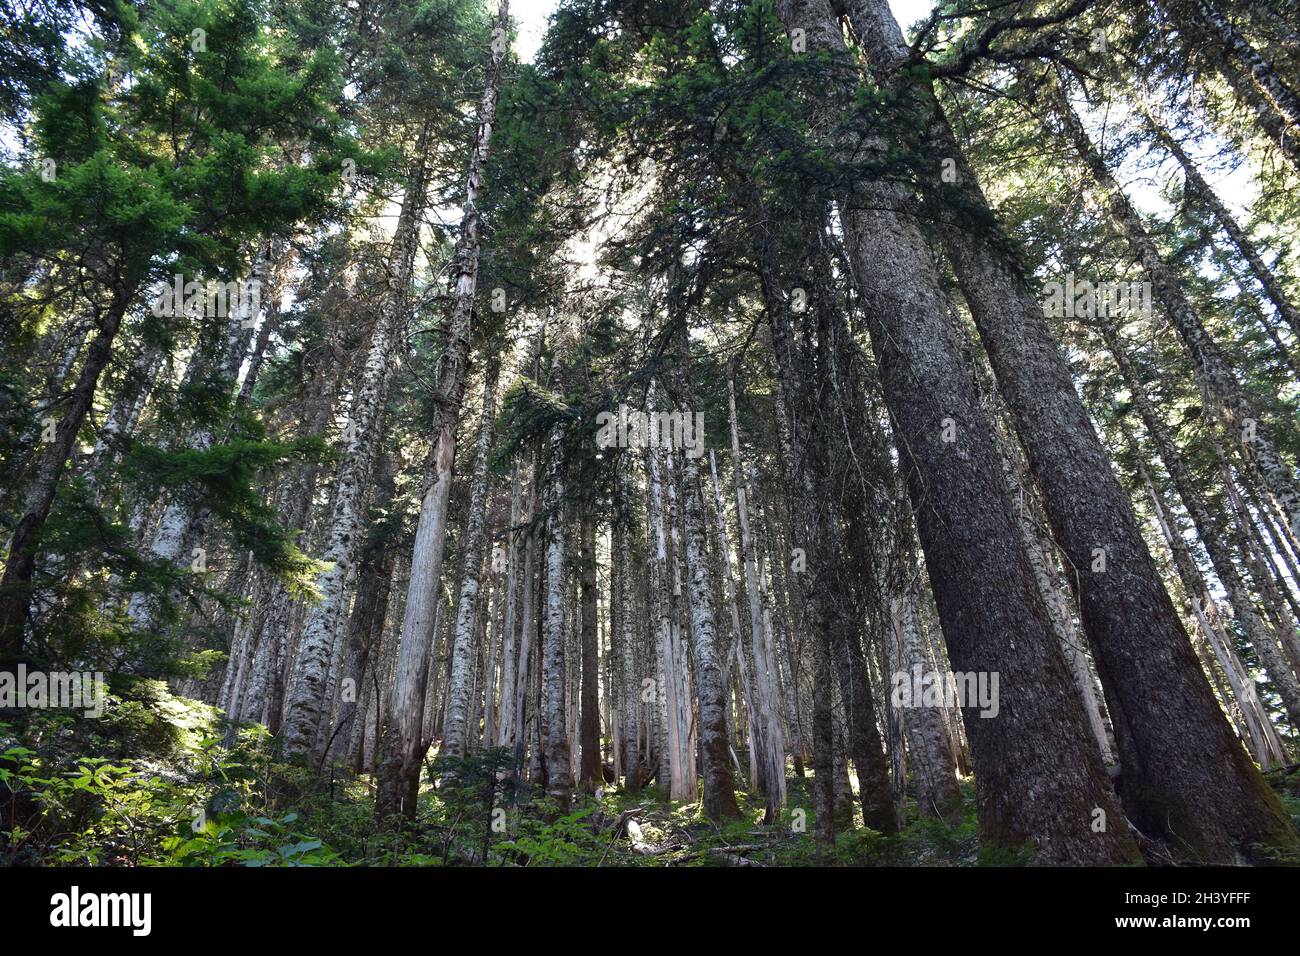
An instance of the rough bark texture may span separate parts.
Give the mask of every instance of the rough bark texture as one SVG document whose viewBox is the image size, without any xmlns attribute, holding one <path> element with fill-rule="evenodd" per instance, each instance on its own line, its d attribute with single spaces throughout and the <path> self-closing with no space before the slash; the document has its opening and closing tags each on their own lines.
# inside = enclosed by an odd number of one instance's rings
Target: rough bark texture
<svg viewBox="0 0 1300 956">
<path fill-rule="evenodd" d="M 31 599 L 31 585 L 36 563 L 37 539 L 49 515 L 57 489 L 82 425 L 93 404 L 100 376 L 111 358 L 113 343 L 135 291 L 135 286 L 124 279 L 114 285 L 113 297 L 95 317 L 96 334 L 90 345 L 73 389 L 61 406 L 63 410 L 55 429 L 54 436 L 42 456 L 25 494 L 22 515 L 12 534 L 3 575 L 0 579 L 0 663 L 7 662 L 22 652 Z"/>
<path fill-rule="evenodd" d="M 522 583 L 523 595 L 522 599 L 519 661 L 517 669 L 515 687 L 515 716 L 512 741 L 515 747 L 516 759 L 521 761 L 526 743 L 526 705 L 527 690 L 530 685 L 530 674 L 537 673 L 533 663 L 536 656 L 535 651 L 537 588 L 535 582 L 536 555 L 539 543 L 536 535 L 530 529 L 525 542 Z M 531 527 L 538 503 L 537 489 L 540 470 L 534 453 L 530 474 L 530 489 L 526 515 Z"/>
<path fill-rule="evenodd" d="M 241 719 L 264 722 L 272 734 L 278 733 L 281 721 L 284 670 L 292 611 L 297 600 L 280 581 L 271 581 L 266 610 L 249 636 L 256 644 L 253 669 L 240 714 Z M 319 370 L 313 387 L 304 403 L 301 430 L 304 435 L 322 435 L 326 429 L 345 373 L 341 363 L 330 363 L 325 369 Z M 299 468 L 282 489 L 279 500 L 288 527 L 299 529 L 296 545 L 303 548 L 306 540 L 305 527 L 321 469 L 321 465 L 310 463 Z"/>
<path fill-rule="evenodd" d="M 486 543 L 486 518 L 488 491 L 488 458 L 491 447 L 496 408 L 497 364 L 492 362 L 486 372 L 482 400 L 483 401 L 472 475 L 469 506 L 464 534 L 463 571 L 453 628 L 451 669 L 441 751 L 442 756 L 464 757 L 475 729 L 468 725 L 472 676 L 478 648 L 474 645 L 475 623 L 479 603 L 480 577 Z"/>
<path fill-rule="evenodd" d="M 1151 500 L 1155 519 L 1174 559 L 1175 567 L 1190 602 L 1201 633 L 1202 643 L 1213 657 L 1203 661 L 1214 679 L 1216 660 L 1231 689 L 1219 687 L 1224 706 L 1232 716 L 1240 715 L 1239 735 L 1251 745 L 1253 755 L 1265 771 L 1273 762 L 1286 762 L 1288 756 L 1259 698 L 1253 681 L 1246 672 L 1221 625 L 1219 610 L 1206 582 L 1190 553 L 1186 542 L 1176 531 L 1171 513 L 1145 466 L 1139 462 L 1139 474 Z"/>
<path fill-rule="evenodd" d="M 507 533 L 506 592 L 503 628 L 499 715 L 495 746 L 507 746 L 512 742 L 513 726 L 515 715 L 515 688 L 518 658 L 518 586 L 520 573 L 517 529 L 522 519 L 522 480 L 520 464 L 516 459 L 512 477 L 510 518 Z"/>
<path fill-rule="evenodd" d="M 958 181 L 940 196 L 944 207 L 964 210 L 970 220 L 950 224 L 943 232 L 953 264 L 1040 490 L 1056 541 L 1064 551 L 1114 723 L 1124 776 L 1124 809 L 1141 831 L 1185 846 L 1196 858 L 1229 860 L 1240 846 L 1278 833 L 1276 810 L 1256 772 L 1245 759 L 1217 705 L 1140 532 L 1129 499 L 1115 477 L 1042 314 L 1042 308 L 1008 239 L 1002 234 L 929 88 L 922 88 L 916 104 L 937 154 L 955 159 Z M 875 65 L 891 70 L 905 57 L 902 34 L 883 0 L 849 0 L 854 27 Z M 1103 549 L 1104 562 L 1097 571 L 1096 549 Z M 1206 793 L 1218 796 L 1207 809 Z"/>
<path fill-rule="evenodd" d="M 639 791 L 642 780 L 642 758 L 640 746 L 641 711 L 640 702 L 641 688 L 637 649 L 637 617 L 633 588 L 634 572 L 629 539 L 631 535 L 630 518 L 628 511 L 626 476 L 620 474 L 621 509 L 615 526 L 614 559 L 619 563 L 619 616 L 619 643 L 622 665 L 622 680 L 620 695 L 623 705 L 624 788 L 631 792 Z"/>
<path fill-rule="evenodd" d="M 741 814 L 735 800 L 731 765 L 727 749 L 726 697 L 721 678 L 722 670 L 717 647 L 703 505 L 697 458 L 683 457 L 683 496 L 684 556 L 687 574 L 693 651 L 704 789 L 704 811 L 715 822 L 737 817 Z"/>
<path fill-rule="evenodd" d="M 831 484 L 832 468 L 827 456 L 828 424 L 836 421 L 836 410 L 828 405 L 834 393 L 829 369 L 833 347 L 831 310 L 835 308 L 819 277 L 829 274 L 829 261 L 821 252 L 821 229 L 814 221 L 805 232 L 810 253 L 810 305 L 801 335 L 795 336 L 790 312 L 777 281 L 774 250 L 766 250 L 763 271 L 764 295 L 792 441 L 784 444 L 791 546 L 802 548 L 806 567 L 794 575 L 803 620 L 818 640 L 824 640 L 838 675 L 849 726 L 849 747 L 857 771 L 865 825 L 884 833 L 893 833 L 897 827 L 887 763 L 876 724 L 875 708 L 853 618 L 846 604 L 850 592 L 839 529 L 843 525 L 836 508 L 837 496 Z M 814 688 L 814 694 L 830 694 L 832 687 Z"/>
<path fill-rule="evenodd" d="M 964 672 L 999 673 L 1002 706 L 996 719 L 982 719 L 970 708 L 968 730 L 977 771 L 978 808 L 982 835 L 989 846 L 1035 843 L 1042 861 L 1103 863 L 1137 859 L 1137 850 L 1116 806 L 1096 752 L 1090 745 L 1081 708 L 1064 704 L 1076 698 L 1020 542 L 1000 476 L 987 416 L 978 405 L 928 248 L 916 225 L 898 211 L 907 205 L 899 190 L 885 183 L 867 182 L 840 204 L 856 287 L 860 290 L 887 403 L 899 434 L 906 437 L 902 461 L 953 665 Z M 848 60 L 839 25 L 825 0 L 782 0 L 777 7 L 787 27 L 805 29 L 809 51 L 833 55 L 827 78 L 828 104 L 845 104 L 856 68 Z M 1092 832 L 1095 808 L 1106 813 L 1106 832 Z M 832 129 L 834 110 L 817 124 Z M 958 433 L 953 443 L 942 440 L 954 427 Z"/>
<path fill-rule="evenodd" d="M 393 556 L 388 535 L 373 535 L 360 557 L 355 597 L 346 630 L 344 654 L 339 683 L 338 703 L 331 734 L 326 740 L 325 757 L 339 759 L 346 756 L 358 722 L 364 718 L 361 702 L 368 669 L 372 667 L 374 645 L 383 626 L 393 568 Z M 377 467 L 374 505 L 379 508 L 387 508 L 395 491 L 391 462 L 385 457 Z"/>
<path fill-rule="evenodd" d="M 601 753 L 599 699 L 599 672 L 595 543 L 595 528 L 591 518 L 584 513 L 579 523 L 579 600 L 581 663 L 581 688 L 579 736 L 581 757 L 579 781 L 587 789 L 593 791 L 603 780 Z"/>
<path fill-rule="evenodd" d="M 1284 657 L 1233 560 L 1232 550 L 1226 543 L 1227 536 L 1207 507 L 1166 425 L 1147 393 L 1113 323 L 1103 318 L 1095 323 L 1133 398 L 1133 404 L 1203 544 L 1238 621 L 1283 701 L 1284 706 L 1293 723 L 1300 719 L 1300 682 Z"/>
<path fill-rule="evenodd" d="M 1284 153 L 1300 171 L 1300 154 L 1296 151 L 1300 142 L 1300 97 L 1282 80 L 1274 66 L 1235 28 L 1229 19 L 1206 0 L 1176 0 L 1165 4 L 1192 26 L 1193 32 L 1212 44 L 1210 58 L 1226 73 L 1236 74 L 1243 66 L 1261 97 L 1251 97 L 1248 101 L 1255 110 L 1263 128 L 1283 147 Z"/>
<path fill-rule="evenodd" d="M 564 482 L 562 469 L 563 435 L 557 426 L 549 438 L 548 465 L 544 497 L 546 525 L 544 592 L 542 623 L 543 630 L 541 674 L 542 680 L 541 715 L 547 794 L 559 803 L 562 809 L 567 807 L 573 792 L 571 756 L 566 724 L 565 583 L 565 533 Z"/>
<path fill-rule="evenodd" d="M 290 683 L 281 732 L 286 755 L 306 754 L 315 744 L 323 718 L 327 718 L 330 663 L 342 636 L 350 597 L 345 588 L 364 534 L 363 517 L 393 369 L 393 353 L 405 323 L 409 282 L 418 244 L 419 221 L 426 202 L 425 156 L 422 151 L 428 148 L 428 126 L 426 122 L 416 157 L 417 167 L 410 190 L 405 195 L 391 250 L 389 283 L 370 341 L 344 437 L 344 453 L 338 469 L 323 558 L 329 565 L 316 582 L 322 598 L 308 609 L 303 625 L 293 679 Z"/>
<path fill-rule="evenodd" d="M 432 479 L 421 497 L 421 507 L 411 561 L 409 586 L 378 785 L 376 813 L 381 816 L 398 812 L 414 815 L 421 760 L 427 745 L 423 733 L 426 687 L 433 643 L 434 598 L 441 573 L 447 511 L 455 452 L 455 426 L 464 392 L 471 318 L 477 282 L 480 251 L 478 198 L 482 189 L 484 168 L 490 149 L 505 46 L 494 44 L 478 115 L 478 128 L 467 174 L 461 236 L 457 247 L 457 275 L 452 306 L 446 322 L 446 342 L 436 386 L 441 402 L 432 444 Z M 504 37 L 508 32 L 508 0 L 501 0 L 494 25 Z"/>
<path fill-rule="evenodd" d="M 961 797 L 955 775 L 955 767 L 941 710 L 931 707 L 901 708 L 903 729 L 907 743 L 907 752 L 915 780 L 917 805 L 923 815 L 950 818 L 960 809 Z M 924 672 L 932 669 L 926 660 L 923 636 L 911 593 L 905 592 L 894 600 L 891 609 L 892 622 L 898 644 L 900 669 L 909 675 L 917 664 Z"/>
</svg>

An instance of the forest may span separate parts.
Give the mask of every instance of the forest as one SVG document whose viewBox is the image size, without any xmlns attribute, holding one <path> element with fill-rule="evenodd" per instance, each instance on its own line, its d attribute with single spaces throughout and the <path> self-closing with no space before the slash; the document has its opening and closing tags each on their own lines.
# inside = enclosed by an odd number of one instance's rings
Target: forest
<svg viewBox="0 0 1300 956">
<path fill-rule="evenodd" d="M 1300 0 L 1 0 L 0 47 L 0 867 L 1166 867 L 1300 866 Z"/>
</svg>

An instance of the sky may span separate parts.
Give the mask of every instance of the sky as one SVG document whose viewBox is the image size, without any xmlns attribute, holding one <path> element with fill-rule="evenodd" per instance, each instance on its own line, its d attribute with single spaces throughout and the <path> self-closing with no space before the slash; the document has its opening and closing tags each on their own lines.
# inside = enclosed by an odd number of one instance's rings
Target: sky
<svg viewBox="0 0 1300 956">
<path fill-rule="evenodd" d="M 511 0 L 511 12 L 518 25 L 515 52 L 523 62 L 532 62 L 547 27 L 547 18 L 557 5 L 558 0 Z M 1150 169 L 1141 174 L 1133 163 L 1139 157 L 1132 157 L 1121 166 L 1119 174 L 1131 198 L 1141 211 L 1149 215 L 1166 215 L 1171 211 L 1159 196 L 1155 179 L 1165 180 L 1178 170 L 1172 159 L 1165 161 L 1153 175 Z M 1242 217 L 1255 196 L 1255 186 L 1244 167 L 1224 175 L 1204 166 L 1202 171 L 1220 197 Z M 905 30 L 930 14 L 936 0 L 888 0 L 895 17 Z M 1201 158 L 1196 147 L 1188 143 L 1187 148 L 1194 158 Z M 1216 149 L 1222 144 L 1211 142 L 1206 145 Z"/>
<path fill-rule="evenodd" d="M 511 0 L 511 13 L 519 28 L 514 50 L 522 61 L 531 62 L 539 46 L 546 27 L 547 17 L 557 5 L 557 0 Z M 894 15 L 905 28 L 929 14 L 932 7 L 932 0 L 889 0 Z"/>
<path fill-rule="evenodd" d="M 547 18 L 557 4 L 557 0 L 512 0 L 510 7 L 511 15 L 518 25 L 518 33 L 514 46 L 515 53 L 521 61 L 532 62 L 546 28 Z"/>
</svg>

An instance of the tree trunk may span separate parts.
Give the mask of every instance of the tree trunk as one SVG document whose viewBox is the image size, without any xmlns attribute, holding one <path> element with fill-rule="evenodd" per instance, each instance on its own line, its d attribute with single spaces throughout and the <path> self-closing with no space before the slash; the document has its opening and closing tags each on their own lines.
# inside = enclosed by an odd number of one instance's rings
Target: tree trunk
<svg viewBox="0 0 1300 956">
<path fill-rule="evenodd" d="M 765 739 L 756 696 L 757 677 L 751 679 L 751 669 L 746 660 L 746 647 L 736 599 L 731 553 L 721 486 L 718 476 L 714 451 L 709 449 L 710 469 L 714 493 L 714 509 L 718 532 L 718 547 L 723 557 L 724 590 L 734 636 L 733 655 L 738 667 L 746 705 L 749 745 L 751 787 L 760 787 L 760 779 L 766 784 L 760 788 L 766 797 L 764 823 L 772 823 L 783 801 L 785 790 L 784 758 L 783 747 L 779 762 L 780 774 L 774 773 L 778 764 L 769 745 L 771 737 Z M 733 456 L 737 457 L 737 444 L 733 427 Z M 738 486 L 738 501 L 744 498 L 743 487 Z M 769 783 L 775 778 L 779 783 L 779 788 Z M 759 750 L 763 752 L 761 770 L 759 760 Z M 751 661 L 754 653 L 751 644 L 749 649 Z"/>
<path fill-rule="evenodd" d="M 359 561 L 355 596 L 346 631 L 343 663 L 339 681 L 338 706 L 331 737 L 327 738 L 326 759 L 340 759 L 345 757 L 355 729 L 353 723 L 365 719 L 360 704 L 366 673 L 371 661 L 376 631 L 381 628 L 386 611 L 393 565 L 389 535 L 382 532 L 373 535 Z M 383 455 L 376 469 L 376 486 L 373 510 L 388 510 L 395 494 L 393 463 L 388 455 Z"/>
<path fill-rule="evenodd" d="M 441 751 L 441 755 L 458 758 L 465 756 L 474 729 L 466 725 L 470 704 L 470 686 L 478 651 L 474 643 L 475 625 L 479 602 L 480 576 L 486 541 L 486 515 L 488 499 L 488 457 L 491 449 L 496 407 L 497 362 L 491 360 L 485 374 L 481 416 L 464 537 L 462 578 L 453 630 L 451 669 Z"/>
<path fill-rule="evenodd" d="M 882 833 L 896 832 L 897 825 L 887 764 L 876 724 L 875 708 L 852 613 L 846 606 L 851 589 L 841 541 L 833 532 L 845 525 L 837 511 L 825 424 L 838 417 L 831 405 L 835 392 L 831 377 L 831 356 L 834 349 L 831 310 L 837 308 L 820 278 L 831 274 L 819 224 L 810 219 L 805 227 L 812 287 L 802 332 L 797 338 L 778 282 L 775 249 L 762 250 L 761 278 L 790 434 L 798 440 L 782 442 L 791 543 L 801 546 L 805 567 L 796 573 L 802 622 L 813 630 L 814 638 L 825 640 L 840 681 L 840 690 L 849 721 L 850 747 L 857 770 L 865 824 Z M 814 688 L 814 693 L 831 694 L 831 688 Z"/>
<path fill-rule="evenodd" d="M 1156 522 L 1173 557 L 1176 570 L 1190 600 L 1205 643 L 1213 655 L 1213 659 L 1204 662 L 1209 670 L 1215 659 L 1231 688 L 1231 697 L 1224 691 L 1224 706 L 1230 708 L 1235 700 L 1244 725 L 1243 740 L 1248 736 L 1252 752 L 1263 770 L 1267 770 L 1271 762 L 1286 761 L 1287 755 L 1269 718 L 1260 703 L 1253 681 L 1245 671 L 1222 628 L 1217 626 L 1219 614 L 1210 590 L 1189 552 L 1186 542 L 1176 533 L 1169 510 L 1157 490 L 1146 467 L 1139 462 L 1139 475 L 1151 501 Z"/>
<path fill-rule="evenodd" d="M 549 441 L 547 473 L 543 507 L 546 514 L 546 530 L 543 623 L 541 712 L 547 795 L 558 802 L 562 811 L 566 809 L 572 796 L 573 784 L 570 747 L 567 734 L 565 696 L 566 669 L 565 640 L 565 513 L 563 467 L 563 431 L 557 426 L 552 429 Z"/>
<path fill-rule="evenodd" d="M 600 732 L 599 695 L 599 662 L 598 651 L 595 531 L 592 519 L 584 512 L 579 525 L 579 566 L 581 669 L 580 747 L 581 757 L 579 781 L 588 791 L 594 791 L 603 781 Z"/>
<path fill-rule="evenodd" d="M 1015 846 L 1033 840 L 1043 862 L 1103 863 L 1135 860 L 1138 852 L 1116 806 L 1098 757 L 1088 741 L 1085 721 L 1074 693 L 1018 535 L 1001 480 L 987 416 L 977 403 L 930 253 L 916 225 L 898 212 L 908 204 L 898 188 L 883 182 L 867 182 L 858 197 L 843 196 L 841 209 L 856 287 L 860 290 L 890 412 L 903 439 L 902 455 L 911 498 L 953 664 L 965 673 L 997 674 L 1007 694 L 996 720 L 979 718 L 979 708 L 967 707 L 968 730 L 978 773 L 978 811 L 985 845 Z M 809 52 L 829 52 L 836 63 L 827 74 L 827 93 L 836 107 L 849 104 L 852 68 L 837 21 L 825 0 L 781 0 L 777 7 L 787 27 L 805 29 Z M 1093 831 L 1094 820 L 1107 820 L 1105 832 Z"/>
<path fill-rule="evenodd" d="M 767 652 L 772 643 L 765 613 L 754 542 L 751 531 L 743 460 L 740 449 L 735 397 L 734 368 L 729 366 L 727 386 L 733 480 L 740 533 L 740 556 L 744 571 L 744 584 L 749 610 L 752 693 L 749 699 L 753 728 L 757 733 L 751 735 L 751 747 L 759 751 L 758 782 L 765 797 L 765 821 L 772 821 L 786 801 L 785 750 L 776 689 L 776 662 Z"/>
<path fill-rule="evenodd" d="M 657 637 L 658 671 L 654 697 L 660 714 L 663 743 L 660 751 L 663 771 L 660 778 L 673 800 L 692 800 L 695 794 L 694 779 L 687 780 L 684 732 L 681 711 L 684 703 L 679 700 L 680 677 L 687 665 L 677 657 L 674 630 L 672 588 L 674 579 L 668 548 L 664 495 L 660 477 L 659 452 L 648 446 L 645 451 L 649 489 L 649 519 L 653 550 L 648 565 L 648 584 Z M 647 408 L 653 408 L 653 391 Z"/>
<path fill-rule="evenodd" d="M 499 713 L 497 735 L 493 743 L 497 746 L 509 746 L 513 741 L 512 735 L 515 716 L 515 703 L 518 656 L 518 589 L 520 570 L 519 564 L 518 529 L 522 519 L 522 479 L 520 463 L 516 458 L 512 474 L 510 519 L 507 531 L 506 593 L 503 631 Z"/>
<path fill-rule="evenodd" d="M 248 310 L 251 302 L 242 298 L 234 315 L 219 318 L 228 325 L 224 335 L 218 330 L 202 335 L 186 374 L 186 385 L 192 388 L 206 387 L 214 383 L 227 392 L 232 391 L 250 339 L 252 325 L 258 317 Z M 150 544 L 149 553 L 152 560 L 174 564 L 181 571 L 191 566 L 196 544 L 201 541 L 207 527 L 210 513 L 183 494 L 175 494 L 167 501 Z M 136 631 L 152 631 L 160 627 L 158 598 L 139 591 L 128 602 L 127 615 Z M 196 451 L 207 451 L 222 437 L 208 424 L 189 430 L 178 444 Z M 269 267 L 269 247 L 263 244 L 254 256 L 247 283 L 259 289 L 265 282 Z M 181 597 L 174 592 L 169 599 L 174 603 Z"/>
<path fill-rule="evenodd" d="M 618 486 L 620 495 L 619 510 L 615 525 L 614 558 L 619 564 L 619 641 L 622 660 L 622 682 L 620 692 L 623 704 L 624 790 L 635 793 L 640 789 L 642 780 L 642 755 L 640 745 L 641 709 L 641 669 L 638 663 L 637 644 L 638 618 L 633 590 L 634 571 L 631 558 L 631 511 L 628 490 L 629 479 L 626 474 L 620 473 Z"/>
<path fill-rule="evenodd" d="M 1300 530 L 1300 490 L 1290 467 L 1279 455 L 1272 434 L 1228 363 L 1183 292 L 1175 271 L 1165 262 L 1138 215 L 1109 170 L 1059 85 L 1053 87 L 1049 100 L 1052 111 L 1061 122 L 1083 162 L 1092 175 L 1102 197 L 1154 287 L 1155 295 L 1179 334 L 1191 358 L 1196 381 L 1218 405 L 1250 451 L 1266 485 L 1275 494 L 1293 532 Z"/>
<path fill-rule="evenodd" d="M 908 755 L 914 775 L 918 808 L 922 815 L 952 819 L 960 809 L 961 799 L 955 776 L 955 766 L 941 712 L 935 707 L 900 708 Z M 891 618 L 902 673 L 910 675 L 918 664 L 923 673 L 931 669 L 925 658 L 922 633 L 911 592 L 906 590 L 891 602 Z"/>
<path fill-rule="evenodd" d="M 727 742 L 725 689 L 721 680 L 722 669 L 717 650 L 702 497 L 697 457 L 683 456 L 683 513 L 685 563 L 688 577 L 688 594 L 691 618 L 691 634 L 699 714 L 699 732 L 703 759 L 704 809 L 707 816 L 715 822 L 738 817 L 740 812 L 736 802 Z"/>
<path fill-rule="evenodd" d="M 1300 172 L 1300 158 L 1294 150 L 1300 137 L 1300 97 L 1284 83 L 1272 64 L 1252 46 L 1248 40 L 1238 32 L 1229 20 L 1206 0 L 1182 0 L 1182 2 L 1168 2 L 1167 6 L 1197 23 L 1199 33 L 1217 42 L 1211 58 L 1226 70 L 1236 72 L 1239 64 L 1246 69 L 1263 99 L 1263 104 L 1251 101 L 1258 114 L 1263 114 L 1265 107 L 1270 112 L 1259 117 L 1264 128 L 1281 137 L 1285 153 Z"/>
<path fill-rule="evenodd" d="M 1279 694 L 1293 725 L 1300 727 L 1300 682 L 1285 660 L 1232 558 L 1231 549 L 1225 546 L 1220 526 L 1210 513 L 1197 489 L 1196 482 L 1146 391 L 1113 323 L 1103 317 L 1094 324 L 1102 336 L 1132 396 L 1133 404 L 1193 524 L 1247 639 L 1251 643 Z"/>
<path fill-rule="evenodd" d="M 403 201 L 388 260 L 388 283 L 370 341 L 344 437 L 345 451 L 338 469 L 333 507 L 329 522 L 323 559 L 330 564 L 317 581 L 320 601 L 309 608 L 304 621 L 295 668 L 286 699 L 282 734 L 285 754 L 304 755 L 314 746 L 326 708 L 330 661 L 341 636 L 350 596 L 344 591 L 363 533 L 364 506 L 393 372 L 393 353 L 406 323 L 410 282 L 418 248 L 420 223 L 426 203 L 431 120 L 426 118 L 416 149 L 414 176 Z"/>
<path fill-rule="evenodd" d="M 95 319 L 96 336 L 89 347 L 76 383 L 63 405 L 63 412 L 54 430 L 54 439 L 47 447 L 28 486 L 23 504 L 23 513 L 12 533 L 3 575 L 0 579 L 0 663 L 7 663 L 22 654 L 25 628 L 29 616 L 39 535 L 50 513 L 57 489 L 73 450 L 77 436 L 93 404 L 100 376 L 112 356 L 113 343 L 124 316 L 134 296 L 135 283 L 114 283 L 114 295 Z"/>
<path fill-rule="evenodd" d="M 455 452 L 455 426 L 465 385 L 470 325 L 477 282 L 480 251 L 478 201 L 491 142 L 505 45 L 494 42 L 483 95 L 479 107 L 477 133 L 466 182 L 462 231 L 457 250 L 458 273 L 437 386 L 440 404 L 432 445 L 432 479 L 423 493 L 411 563 L 410 578 L 376 802 L 376 814 L 382 816 L 398 812 L 414 817 L 421 761 L 427 745 L 422 732 L 427 679 L 433 640 L 433 599 L 441 574 L 448 502 Z M 501 0 L 494 24 L 502 37 L 508 35 L 508 0 Z"/>
<path fill-rule="evenodd" d="M 1071 569 L 1085 631 L 1094 650 L 1125 773 L 1123 797 L 1127 814 L 1143 832 L 1186 844 L 1194 855 L 1230 860 L 1235 848 L 1276 830 L 1277 816 L 1260 779 L 1240 752 L 1213 696 L 1139 529 L 1129 499 L 1115 477 L 1042 314 L 1042 308 L 1008 238 L 1002 235 L 929 87 L 919 90 L 918 107 L 938 155 L 952 157 L 958 166 L 952 199 L 942 198 L 943 207 L 974 210 L 978 220 L 944 230 L 953 264 L 1022 442 L 1055 535 Z M 893 70 L 906 54 L 901 32 L 883 0 L 851 0 L 855 27 L 876 66 Z M 1209 812 L 1199 794 L 1216 793 L 1218 804 Z"/>
<path fill-rule="evenodd" d="M 1229 237 L 1274 306 L 1300 343 L 1300 311 L 1290 299 L 1277 276 L 1264 260 L 1263 254 L 1202 175 L 1182 146 L 1160 122 L 1148 106 L 1142 105 L 1141 110 L 1146 126 L 1161 145 L 1180 164 L 1185 176 L 1185 190 L 1207 209 Z"/>
</svg>

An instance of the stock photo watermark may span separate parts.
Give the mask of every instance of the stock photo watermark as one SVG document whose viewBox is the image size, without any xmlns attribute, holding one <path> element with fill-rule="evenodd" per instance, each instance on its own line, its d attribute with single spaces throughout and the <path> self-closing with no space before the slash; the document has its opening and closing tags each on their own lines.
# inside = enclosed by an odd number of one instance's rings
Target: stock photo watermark
<svg viewBox="0 0 1300 956">
<path fill-rule="evenodd" d="M 675 411 L 646 412 L 629 408 L 621 403 L 617 412 L 603 411 L 596 415 L 597 428 L 596 445 L 603 450 L 612 447 L 635 449 L 656 448 L 670 450 L 681 449 L 688 458 L 699 458 L 704 453 L 704 417 L 702 412 Z"/>
<path fill-rule="evenodd" d="M 1055 318 L 1150 318 L 1154 313 L 1152 287 L 1150 282 L 1094 281 L 1087 279 L 1078 279 L 1073 272 L 1065 273 L 1064 282 L 1050 281 L 1043 284 L 1043 310 L 1045 315 Z"/>
<path fill-rule="evenodd" d="M 920 663 L 907 670 L 893 672 L 891 683 L 891 703 L 898 708 L 941 707 L 978 709 L 980 718 L 995 718 L 999 711 L 999 672 L 924 671 Z"/>
<path fill-rule="evenodd" d="M 200 282 L 196 280 L 185 281 L 184 275 L 177 273 L 170 284 L 166 285 L 154 299 L 151 308 L 155 317 L 173 317 L 180 316 L 217 318 L 221 317 L 242 316 L 247 322 L 256 317 L 260 309 L 261 293 L 261 280 L 234 281 L 222 283 L 216 281 Z"/>
<path fill-rule="evenodd" d="M 14 672 L 0 671 L 0 709 L 58 709 L 81 710 L 86 717 L 95 718 L 102 716 L 107 698 L 107 686 L 102 672 L 78 671 L 29 671 L 25 664 L 19 663 Z"/>
</svg>

